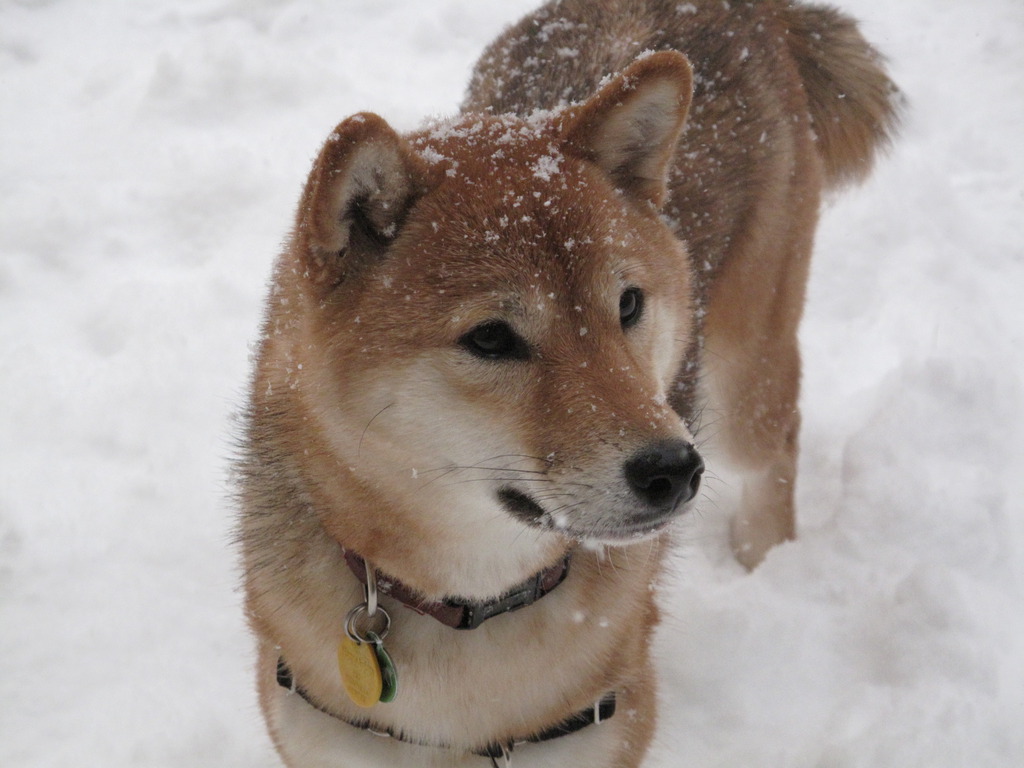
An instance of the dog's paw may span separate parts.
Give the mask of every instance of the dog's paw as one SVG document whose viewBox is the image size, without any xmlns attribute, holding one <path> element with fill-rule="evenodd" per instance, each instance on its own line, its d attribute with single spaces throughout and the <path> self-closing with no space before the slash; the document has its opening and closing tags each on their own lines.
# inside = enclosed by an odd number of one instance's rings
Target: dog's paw
<svg viewBox="0 0 1024 768">
<path fill-rule="evenodd" d="M 737 561 L 749 571 L 755 569 L 765 558 L 769 550 L 778 545 L 794 538 L 791 521 L 791 515 L 773 514 L 766 511 L 751 515 L 738 515 L 732 520 L 730 530 L 731 547 Z"/>
</svg>

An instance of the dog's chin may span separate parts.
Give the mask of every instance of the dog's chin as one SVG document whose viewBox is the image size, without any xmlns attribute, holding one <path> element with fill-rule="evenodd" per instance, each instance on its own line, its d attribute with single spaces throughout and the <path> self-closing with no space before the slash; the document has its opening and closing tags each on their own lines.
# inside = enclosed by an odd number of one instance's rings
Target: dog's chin
<svg viewBox="0 0 1024 768">
<path fill-rule="evenodd" d="M 624 546 L 655 538 L 665 532 L 677 518 L 677 514 L 671 514 L 656 521 L 628 523 L 616 526 L 602 526 L 592 529 L 579 528 L 564 532 L 584 545 L 593 546 Z"/>
<path fill-rule="evenodd" d="M 504 487 L 498 490 L 498 499 L 507 512 L 516 519 L 532 527 L 555 531 L 564 536 L 586 545 L 624 546 L 656 537 L 665 531 L 679 516 L 681 509 L 665 510 L 652 515 L 640 513 L 631 519 L 627 517 L 614 523 L 603 521 L 589 526 L 586 522 L 560 519 L 558 515 L 549 513 L 535 500 L 527 494 L 509 487 Z"/>
</svg>

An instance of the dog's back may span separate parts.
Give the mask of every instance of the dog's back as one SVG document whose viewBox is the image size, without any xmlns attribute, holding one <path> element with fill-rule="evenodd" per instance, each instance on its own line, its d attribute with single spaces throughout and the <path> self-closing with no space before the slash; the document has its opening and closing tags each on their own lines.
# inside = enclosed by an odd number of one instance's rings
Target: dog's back
<svg viewBox="0 0 1024 768">
<path fill-rule="evenodd" d="M 679 2 L 675 0 L 554 0 L 509 29 L 488 48 L 474 70 L 463 110 L 525 113 L 585 100 L 608 74 L 617 72 L 646 51 L 677 50 L 687 55 L 694 70 L 693 103 L 668 181 L 669 197 L 663 213 L 689 249 L 701 327 L 676 386 L 672 405 L 691 423 L 704 416 L 715 423 L 710 450 L 721 485 L 720 505 L 733 508 L 733 548 L 742 562 L 753 567 L 771 546 L 794 536 L 792 500 L 798 428 L 799 356 L 796 337 L 822 190 L 863 179 L 895 129 L 899 99 L 876 51 L 861 36 L 854 21 L 833 8 L 773 0 L 757 2 Z"/>
<path fill-rule="evenodd" d="M 896 121 L 896 89 L 881 67 L 880 55 L 863 39 L 854 21 L 833 8 L 767 0 L 756 3 L 681 3 L 674 0 L 614 0 L 598 3 L 589 0 L 555 0 L 510 28 L 484 52 L 474 71 L 462 111 L 525 114 L 587 99 L 604 76 L 621 70 L 645 50 L 679 50 L 688 56 L 695 71 L 695 91 L 686 146 L 713 146 L 720 131 L 736 129 L 745 119 L 761 126 L 778 110 L 750 109 L 749 100 L 775 100 L 781 92 L 793 95 L 791 102 L 783 104 L 798 120 L 808 115 L 829 185 L 862 179 L 869 171 L 877 150 L 889 140 Z M 714 107 L 716 96 L 724 96 L 730 103 Z M 725 117 L 725 123 L 704 116 Z"/>
</svg>

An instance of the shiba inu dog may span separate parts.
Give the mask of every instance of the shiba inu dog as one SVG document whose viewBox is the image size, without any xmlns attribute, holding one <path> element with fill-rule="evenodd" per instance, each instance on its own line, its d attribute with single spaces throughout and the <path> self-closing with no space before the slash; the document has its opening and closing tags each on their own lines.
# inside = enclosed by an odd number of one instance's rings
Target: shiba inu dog
<svg viewBox="0 0 1024 768">
<path fill-rule="evenodd" d="M 693 438 L 700 412 L 714 413 L 715 474 L 731 494 L 732 546 L 740 562 L 753 568 L 773 545 L 792 537 L 799 369 L 796 335 L 821 192 L 864 175 L 893 128 L 897 93 L 853 22 L 835 10 L 781 0 L 692 2 L 660 0 L 555 0 L 508 30 L 482 55 L 461 114 L 402 137 L 373 113 L 350 116 L 330 134 L 310 172 L 288 246 L 275 267 L 237 469 L 247 609 L 259 646 L 258 683 L 262 708 L 280 755 L 289 766 L 637 766 L 656 728 L 655 677 L 648 646 L 658 615 L 654 592 L 674 522 L 698 502 L 704 463 Z"/>
</svg>

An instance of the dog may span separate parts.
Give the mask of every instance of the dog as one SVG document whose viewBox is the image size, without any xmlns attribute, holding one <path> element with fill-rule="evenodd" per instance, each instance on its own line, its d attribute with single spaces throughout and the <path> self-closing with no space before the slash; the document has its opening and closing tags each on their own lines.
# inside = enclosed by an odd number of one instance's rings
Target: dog
<svg viewBox="0 0 1024 768">
<path fill-rule="evenodd" d="M 894 132 L 901 97 L 851 19 L 833 9 L 781 0 L 554 0 L 503 33 L 478 60 L 461 113 L 400 136 L 377 114 L 359 113 L 336 126 L 316 158 L 299 203 L 293 232 L 274 269 L 236 467 L 247 614 L 258 644 L 258 696 L 275 745 L 288 767 L 485 766 L 628 768 L 640 765 L 656 727 L 656 677 L 649 645 L 659 615 L 654 594 L 677 520 L 699 503 L 705 453 L 730 502 L 732 548 L 741 564 L 753 569 L 773 546 L 794 537 L 793 494 L 799 421 L 797 331 L 822 192 L 863 178 Z"/>
</svg>

